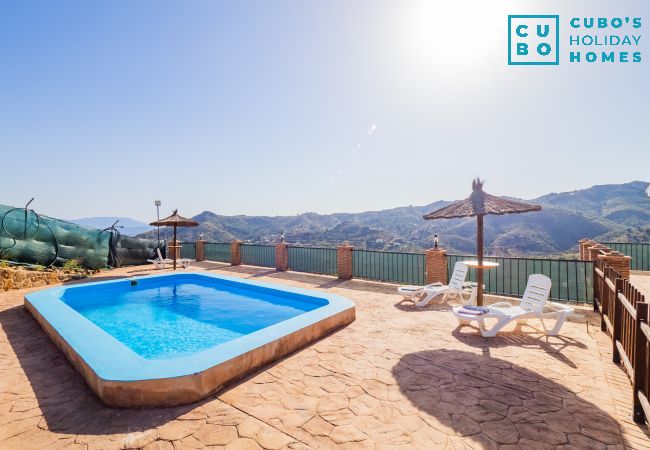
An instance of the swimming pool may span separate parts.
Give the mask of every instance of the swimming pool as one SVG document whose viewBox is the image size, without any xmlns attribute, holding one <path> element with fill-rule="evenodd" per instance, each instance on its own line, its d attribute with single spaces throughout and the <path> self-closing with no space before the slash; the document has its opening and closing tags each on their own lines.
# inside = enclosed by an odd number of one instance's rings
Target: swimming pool
<svg viewBox="0 0 650 450">
<path fill-rule="evenodd" d="M 58 287 L 25 295 L 25 305 L 50 337 L 80 372 L 90 387 L 105 403 L 115 406 L 168 406 L 193 402 L 214 392 L 227 383 L 242 377 L 265 364 L 278 359 L 353 321 L 355 317 L 354 305 L 350 300 L 336 295 L 212 274 L 185 273 L 159 275 Z"/>
</svg>

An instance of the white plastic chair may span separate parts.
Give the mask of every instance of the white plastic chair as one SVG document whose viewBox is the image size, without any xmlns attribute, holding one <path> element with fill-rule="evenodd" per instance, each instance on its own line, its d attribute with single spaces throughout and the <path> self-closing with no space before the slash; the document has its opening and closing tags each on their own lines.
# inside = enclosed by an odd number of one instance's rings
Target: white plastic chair
<svg viewBox="0 0 650 450">
<path fill-rule="evenodd" d="M 463 306 L 455 307 L 451 310 L 457 318 L 460 325 L 466 325 L 473 321 L 477 321 L 481 335 L 485 337 L 493 337 L 508 324 L 513 321 L 525 321 L 529 319 L 540 319 L 546 335 L 557 335 L 569 315 L 573 314 L 574 308 L 561 304 L 547 301 L 550 294 L 552 282 L 549 277 L 539 274 L 534 274 L 529 277 L 524 294 L 518 305 L 513 305 L 507 302 L 498 302 L 487 307 L 488 312 L 480 315 L 474 315 L 462 312 Z M 489 330 L 485 324 L 485 319 L 496 319 L 496 323 Z M 556 320 L 554 327 L 549 330 L 546 325 L 545 319 Z M 547 306 L 553 311 L 543 312 Z"/>
<path fill-rule="evenodd" d="M 439 295 L 443 294 L 442 302 L 449 294 L 457 296 L 462 299 L 463 290 L 465 287 L 465 281 L 468 271 L 468 267 L 461 261 L 455 263 L 453 272 L 448 285 L 443 285 L 440 283 L 436 283 L 425 286 L 402 286 L 398 288 L 398 293 L 402 295 L 404 300 L 412 301 L 418 307 L 426 306 L 431 300 Z"/>
</svg>

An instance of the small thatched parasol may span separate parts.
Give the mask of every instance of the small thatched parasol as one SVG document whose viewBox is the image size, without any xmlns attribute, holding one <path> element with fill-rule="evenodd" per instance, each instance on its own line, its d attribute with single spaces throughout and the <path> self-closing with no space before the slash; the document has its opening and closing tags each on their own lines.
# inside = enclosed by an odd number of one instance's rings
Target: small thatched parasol
<svg viewBox="0 0 650 450">
<path fill-rule="evenodd" d="M 478 291 L 477 300 L 477 305 L 481 306 L 483 303 L 483 216 L 488 215 L 498 215 L 529 212 L 542 210 L 541 206 L 528 204 L 488 194 L 483 191 L 483 182 L 477 177 L 472 183 L 472 193 L 469 198 L 455 202 L 445 207 L 423 216 L 426 220 L 459 218 L 477 216 L 477 255 L 478 259 L 477 276 Z"/>
<path fill-rule="evenodd" d="M 176 208 L 169 217 L 151 223 L 150 226 L 173 226 L 174 231 L 173 236 L 173 265 L 174 271 L 176 268 L 176 254 L 177 238 L 177 227 L 190 227 L 199 226 L 198 222 L 191 219 L 185 218 L 179 215 Z"/>
</svg>

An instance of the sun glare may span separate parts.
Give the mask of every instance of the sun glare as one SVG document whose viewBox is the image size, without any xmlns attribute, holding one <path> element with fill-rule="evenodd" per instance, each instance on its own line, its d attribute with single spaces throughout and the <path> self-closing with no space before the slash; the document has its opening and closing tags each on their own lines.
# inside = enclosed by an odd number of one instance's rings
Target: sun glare
<svg viewBox="0 0 650 450">
<path fill-rule="evenodd" d="M 502 7 L 496 6 L 492 3 L 478 2 L 469 7 L 465 4 L 417 1 L 410 4 L 411 8 L 405 8 L 400 23 L 400 39 L 398 45 L 406 64 L 426 77 L 440 77 L 447 78 L 468 75 L 467 71 L 480 65 L 481 71 L 487 70 L 490 62 L 499 58 L 495 54 L 501 46 L 494 42 L 505 36 L 504 18 L 506 14 Z"/>
</svg>

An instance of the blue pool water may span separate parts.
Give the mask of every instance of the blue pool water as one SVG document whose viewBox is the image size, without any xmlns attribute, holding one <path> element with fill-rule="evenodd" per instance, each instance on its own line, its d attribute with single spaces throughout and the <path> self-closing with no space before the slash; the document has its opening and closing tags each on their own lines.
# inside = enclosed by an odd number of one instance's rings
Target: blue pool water
<svg viewBox="0 0 650 450">
<path fill-rule="evenodd" d="M 136 353 L 146 359 L 168 359 L 199 352 L 313 310 L 327 304 L 323 299 L 214 279 L 207 277 L 180 277 L 143 278 L 134 287 L 128 282 L 107 284 L 69 289 L 63 294 L 62 301 Z"/>
</svg>

